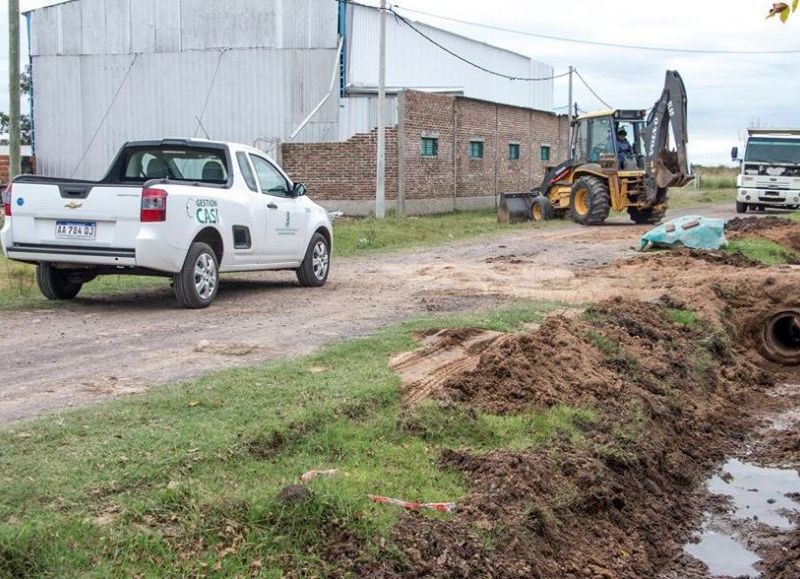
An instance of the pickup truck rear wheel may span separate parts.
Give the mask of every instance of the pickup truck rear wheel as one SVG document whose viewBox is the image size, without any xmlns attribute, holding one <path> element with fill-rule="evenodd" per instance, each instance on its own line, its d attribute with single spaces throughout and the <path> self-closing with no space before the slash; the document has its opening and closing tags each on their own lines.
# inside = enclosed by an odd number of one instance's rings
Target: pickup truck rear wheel
<svg viewBox="0 0 800 579">
<path fill-rule="evenodd" d="M 219 283 L 219 270 L 216 254 L 208 244 L 200 242 L 196 242 L 191 244 L 181 271 L 173 275 L 173 285 L 176 297 L 181 306 L 191 309 L 200 309 L 209 306 L 214 300 L 217 294 Z"/>
<path fill-rule="evenodd" d="M 301 266 L 296 271 L 298 280 L 301 286 L 306 287 L 319 287 L 325 284 L 330 270 L 330 249 L 329 244 L 325 237 L 319 233 L 315 233 L 312 238 Z"/>
<path fill-rule="evenodd" d="M 48 263 L 40 262 L 36 268 L 36 276 L 37 284 L 42 294 L 49 300 L 69 300 L 74 298 L 80 291 L 82 287 L 83 283 L 75 282 L 70 280 L 70 271 L 58 269 Z"/>
</svg>

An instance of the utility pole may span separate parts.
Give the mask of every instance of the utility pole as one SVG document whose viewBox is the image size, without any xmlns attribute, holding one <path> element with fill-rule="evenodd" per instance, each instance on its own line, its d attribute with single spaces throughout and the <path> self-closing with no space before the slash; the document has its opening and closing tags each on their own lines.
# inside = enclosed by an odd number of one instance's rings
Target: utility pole
<svg viewBox="0 0 800 579">
<path fill-rule="evenodd" d="M 568 108 L 567 106 L 568 114 L 568 150 L 572 145 L 572 129 L 573 115 L 572 111 L 573 107 L 573 73 L 574 69 L 571 64 L 569 67 L 569 78 L 568 101 Z"/>
<path fill-rule="evenodd" d="M 20 42 L 19 19 L 19 0 L 9 0 L 9 118 L 9 181 L 19 174 L 21 169 L 20 148 L 20 59 L 19 52 Z"/>
<path fill-rule="evenodd" d="M 386 85 L 386 0 L 381 0 L 380 17 L 379 75 L 378 106 L 377 162 L 376 195 L 375 216 L 379 219 L 385 219 L 385 162 L 386 158 L 385 145 L 385 117 L 386 97 L 385 93 Z"/>
</svg>

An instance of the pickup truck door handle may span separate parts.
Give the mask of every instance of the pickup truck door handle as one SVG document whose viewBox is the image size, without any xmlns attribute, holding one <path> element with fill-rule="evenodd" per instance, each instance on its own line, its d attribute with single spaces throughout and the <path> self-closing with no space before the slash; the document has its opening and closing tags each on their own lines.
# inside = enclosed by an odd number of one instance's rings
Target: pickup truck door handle
<svg viewBox="0 0 800 579">
<path fill-rule="evenodd" d="M 278 205 L 272 202 L 271 202 L 266 206 L 270 209 L 278 209 Z"/>
</svg>

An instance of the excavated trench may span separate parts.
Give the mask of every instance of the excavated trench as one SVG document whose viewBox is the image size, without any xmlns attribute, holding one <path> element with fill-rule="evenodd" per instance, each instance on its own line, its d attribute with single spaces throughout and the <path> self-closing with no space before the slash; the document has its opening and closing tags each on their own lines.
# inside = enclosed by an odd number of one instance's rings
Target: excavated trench
<svg viewBox="0 0 800 579">
<path fill-rule="evenodd" d="M 426 438 L 429 425 L 415 416 L 416 406 L 431 399 L 445 412 L 469 417 L 470 409 L 493 415 L 518 415 L 565 406 L 591 409 L 596 418 L 580 425 L 583 443 L 558 438 L 546 445 L 520 450 L 477 451 L 466 448 L 444 449 L 439 466 L 462 474 L 469 489 L 451 520 L 434 520 L 409 513 L 400 520 L 387 547 L 405 561 L 400 567 L 376 561 L 358 568 L 358 575 L 397 577 L 639 577 L 700 578 L 722 573 L 784 578 L 800 576 L 800 544 L 785 527 L 775 530 L 762 519 L 797 509 L 796 469 L 800 469 L 800 444 L 793 459 L 765 470 L 757 456 L 752 462 L 739 456 L 766 417 L 800 406 L 800 393 L 777 397 L 778 383 L 800 380 L 800 271 L 742 267 L 706 259 L 703 255 L 658 256 L 652 273 L 654 281 L 665 280 L 671 291 L 657 301 L 617 298 L 595 304 L 581 315 L 552 315 L 538 329 L 512 334 L 481 333 L 474 330 L 447 330 L 424 337 L 421 349 L 397 357 L 392 364 L 403 380 L 402 393 L 408 412 L 398 426 Z M 759 532 L 727 534 L 708 510 L 708 496 L 728 491 L 727 508 L 742 514 Z M 711 270 L 695 282 L 680 282 L 693 265 Z M 740 504 L 745 498 L 758 501 L 758 508 Z M 631 260 L 630 268 L 646 267 L 641 260 Z M 626 263 L 614 268 L 624 279 Z M 800 420 L 792 419 L 791 429 L 800 429 Z M 800 513 L 789 514 L 789 521 L 798 522 Z"/>
</svg>

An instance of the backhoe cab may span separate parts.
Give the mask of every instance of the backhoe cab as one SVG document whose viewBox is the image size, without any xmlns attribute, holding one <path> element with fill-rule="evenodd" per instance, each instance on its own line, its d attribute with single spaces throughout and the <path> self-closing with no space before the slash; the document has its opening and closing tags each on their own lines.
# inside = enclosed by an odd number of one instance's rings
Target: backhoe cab
<svg viewBox="0 0 800 579">
<path fill-rule="evenodd" d="M 643 110 L 605 110 L 578 117 L 573 124 L 573 139 L 571 145 L 571 158 L 546 171 L 541 185 L 528 193 L 502 194 L 500 205 L 500 220 L 532 219 L 538 221 L 569 215 L 576 222 L 587 226 L 603 223 L 612 209 L 618 212 L 627 211 L 635 223 L 658 223 L 666 213 L 668 187 L 681 187 L 693 179 L 689 172 L 686 148 L 687 139 L 686 114 L 687 99 L 683 82 L 676 71 L 667 71 L 664 92 L 649 114 Z M 676 150 L 670 150 L 669 128 L 671 124 Z"/>
</svg>

